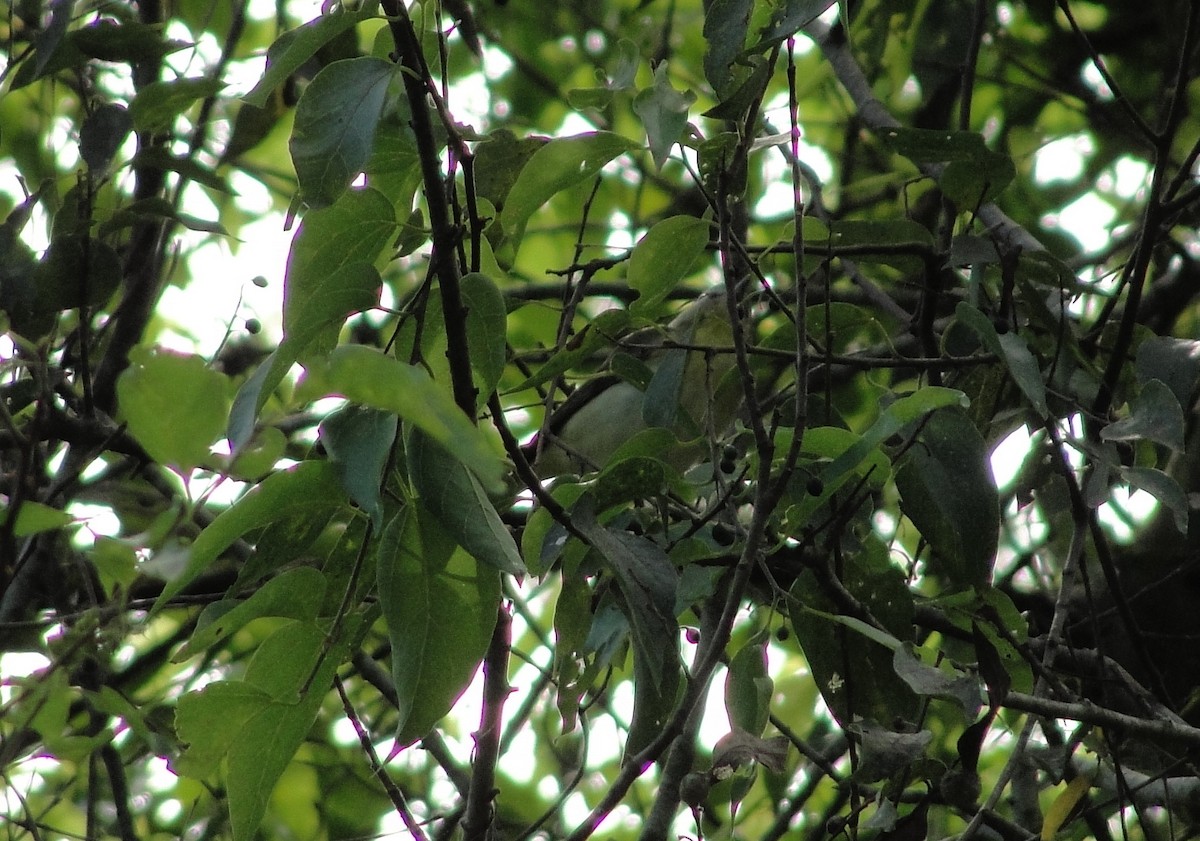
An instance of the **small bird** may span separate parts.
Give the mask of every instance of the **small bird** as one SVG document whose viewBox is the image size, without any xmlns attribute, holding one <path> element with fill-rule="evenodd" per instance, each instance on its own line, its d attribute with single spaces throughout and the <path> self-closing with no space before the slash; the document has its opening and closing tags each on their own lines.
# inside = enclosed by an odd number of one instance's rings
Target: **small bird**
<svg viewBox="0 0 1200 841">
<path fill-rule="evenodd" d="M 727 351 L 733 341 L 725 288 L 708 291 L 682 309 L 664 329 L 652 328 L 634 333 L 621 342 L 621 350 L 640 356 L 652 375 L 644 388 L 610 373 L 594 378 L 575 390 L 553 413 L 545 430 L 522 448 L 541 479 L 569 473 L 581 473 L 602 468 L 622 445 L 649 427 L 668 427 L 682 443 L 664 456 L 667 462 L 682 470 L 696 464 L 708 450 L 706 438 L 726 431 L 741 405 L 741 384 L 726 376 L 735 367 L 734 356 Z"/>
</svg>

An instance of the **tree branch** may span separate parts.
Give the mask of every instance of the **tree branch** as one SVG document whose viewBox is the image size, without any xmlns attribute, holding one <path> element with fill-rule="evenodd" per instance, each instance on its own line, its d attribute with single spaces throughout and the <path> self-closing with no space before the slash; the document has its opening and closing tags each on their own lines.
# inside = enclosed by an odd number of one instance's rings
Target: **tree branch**
<svg viewBox="0 0 1200 841">
<path fill-rule="evenodd" d="M 806 34 L 816 42 L 829 62 L 835 74 L 858 110 L 858 115 L 866 126 L 876 132 L 888 129 L 900 128 L 901 124 L 875 96 L 857 61 L 844 40 L 839 41 L 831 38 L 832 28 L 817 19 L 805 27 Z M 993 236 L 1010 250 L 1019 248 L 1024 252 L 1045 251 L 1044 247 L 1038 239 L 1009 217 L 993 203 L 989 202 L 981 206 L 977 215 Z M 917 164 L 922 173 L 936 179 L 944 168 L 941 164 Z"/>
</svg>

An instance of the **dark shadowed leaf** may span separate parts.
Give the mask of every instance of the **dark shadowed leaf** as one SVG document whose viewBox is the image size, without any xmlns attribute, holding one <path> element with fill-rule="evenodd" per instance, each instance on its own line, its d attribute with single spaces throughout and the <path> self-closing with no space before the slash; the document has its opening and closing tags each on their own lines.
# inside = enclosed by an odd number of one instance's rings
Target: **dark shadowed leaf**
<svg viewBox="0 0 1200 841">
<path fill-rule="evenodd" d="M 101 174 L 105 172 L 132 128 L 132 120 L 128 111 L 124 106 L 114 103 L 103 103 L 87 116 L 80 129 L 80 156 L 91 169 Z"/>
<path fill-rule="evenodd" d="M 809 569 L 801 574 L 791 589 L 789 617 L 811 672 L 830 711 L 844 726 L 860 717 L 883 721 L 912 720 L 921 701 L 893 669 L 893 649 L 897 643 L 911 637 L 912 597 L 899 570 L 890 563 L 882 545 L 874 541 L 861 551 L 845 558 L 840 584 L 882 624 L 892 639 L 891 648 L 874 638 L 881 632 L 855 617 L 838 616 L 840 610 L 828 587 Z M 870 637 L 842 619 L 855 621 L 859 627 L 873 631 Z"/>
<path fill-rule="evenodd" d="M 377 528 L 382 527 L 381 517 L 380 488 L 384 469 L 396 438 L 397 418 L 395 414 L 353 405 L 348 405 L 324 418 L 319 428 L 320 438 L 333 464 L 337 469 L 349 497 L 371 517 Z"/>
<path fill-rule="evenodd" d="M 861 764 L 855 774 L 855 778 L 865 783 L 881 781 L 897 773 L 903 772 L 924 756 L 934 734 L 927 730 L 911 733 L 888 730 L 869 720 L 863 720 L 850 725 L 847 729 L 861 741 Z"/>
<path fill-rule="evenodd" d="M 446 448 L 418 429 L 411 429 L 406 438 L 405 451 L 409 476 L 425 508 L 437 519 L 445 533 L 474 558 L 500 571 L 515 575 L 524 575 L 526 571 L 513 537 L 474 475 Z"/>
<path fill-rule="evenodd" d="M 661 169 L 669 156 L 674 145 L 681 137 L 686 127 L 689 107 L 697 97 L 690 91 L 678 92 L 671 84 L 667 74 L 667 62 L 663 61 L 656 68 L 652 87 L 644 89 L 636 95 L 632 109 L 641 119 L 645 128 L 651 153 L 656 166 Z"/>
<path fill-rule="evenodd" d="M 1150 379 L 1144 383 L 1129 408 L 1129 414 L 1103 428 L 1100 434 L 1102 441 L 1128 441 L 1144 439 L 1163 445 L 1181 453 L 1184 449 L 1185 420 L 1182 407 L 1169 386 L 1157 379 Z"/>
<path fill-rule="evenodd" d="M 935 555 L 935 571 L 947 577 L 952 588 L 969 587 L 985 583 L 989 578 L 999 538 L 1000 511 L 998 494 L 991 476 L 986 445 L 964 410 L 947 408 L 929 415 L 895 477 L 901 497 L 901 508 L 931 546 Z"/>
<path fill-rule="evenodd" d="M 707 46 L 704 58 L 704 72 L 707 80 L 719 97 L 723 97 L 733 77 L 731 67 L 741 52 L 746 38 L 750 16 L 753 6 L 752 0 L 715 0 L 706 7 L 703 35 Z"/>
<path fill-rule="evenodd" d="M 365 56 L 333 62 L 323 68 L 305 90 L 297 106 L 294 126 L 289 146 L 304 200 L 314 208 L 326 207 L 336 201 L 365 167 L 371 155 L 376 129 L 382 114 L 389 84 L 397 71 L 394 63 L 375 57 Z"/>
<path fill-rule="evenodd" d="M 470 682 L 486 650 L 496 621 L 501 592 L 499 572 L 479 563 L 459 547 L 419 505 L 410 505 L 389 523 L 379 541 L 376 566 L 379 597 L 391 644 L 392 675 L 398 697 L 397 748 L 421 739 L 451 708 Z"/>
</svg>

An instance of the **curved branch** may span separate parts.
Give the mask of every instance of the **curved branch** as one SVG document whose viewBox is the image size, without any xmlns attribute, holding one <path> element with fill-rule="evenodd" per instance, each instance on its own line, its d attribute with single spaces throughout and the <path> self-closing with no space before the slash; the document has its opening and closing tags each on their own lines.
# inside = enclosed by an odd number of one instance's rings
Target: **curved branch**
<svg viewBox="0 0 1200 841">
<path fill-rule="evenodd" d="M 845 40 L 832 37 L 834 29 L 819 21 L 814 21 L 805 28 L 805 33 L 817 43 L 842 85 L 858 110 L 858 115 L 863 124 L 874 131 L 898 128 L 902 125 L 872 92 L 870 85 Z M 989 202 L 981 206 L 977 215 L 994 238 L 1010 250 L 1019 249 L 1023 252 L 1045 251 L 1043 244 L 1027 230 L 1008 216 L 993 203 Z M 936 179 L 944 168 L 941 164 L 922 163 L 917 165 L 923 174 Z"/>
</svg>

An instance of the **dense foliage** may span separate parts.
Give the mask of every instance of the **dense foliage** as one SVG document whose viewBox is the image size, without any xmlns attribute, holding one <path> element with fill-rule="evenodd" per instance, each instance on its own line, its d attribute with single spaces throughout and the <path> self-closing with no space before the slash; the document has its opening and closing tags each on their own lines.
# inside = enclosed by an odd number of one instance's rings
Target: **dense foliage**
<svg viewBox="0 0 1200 841">
<path fill-rule="evenodd" d="M 262 3 L 249 0 L 12 0 L 0 25 L 6 60 L 0 104 L 0 308 L 5 316 L 0 397 L 0 837 L 9 838 L 558 838 L 784 837 L 1169 838 L 1193 836 L 1197 789 L 1197 528 L 1187 528 L 1200 473 L 1193 407 L 1199 382 L 1200 12 L 1190 0 L 1133 3 L 847 0 L 633 0 Z M 554 448 L 563 405 L 606 385 L 634 399 L 574 429 L 606 438 L 593 462 Z M 263 223 L 290 236 L 288 253 L 263 253 Z"/>
</svg>

